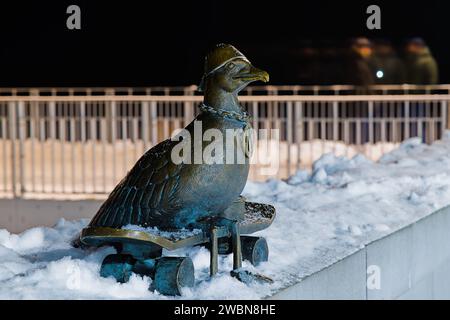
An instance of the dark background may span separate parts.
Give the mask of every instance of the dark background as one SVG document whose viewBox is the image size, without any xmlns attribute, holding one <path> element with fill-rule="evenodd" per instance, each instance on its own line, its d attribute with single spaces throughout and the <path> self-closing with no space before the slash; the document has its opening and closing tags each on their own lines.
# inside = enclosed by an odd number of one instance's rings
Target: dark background
<svg viewBox="0 0 450 320">
<path fill-rule="evenodd" d="M 209 47 L 218 42 L 229 42 L 239 48 L 255 65 L 270 71 L 272 84 L 289 84 L 295 78 L 291 66 L 295 64 L 295 55 L 287 54 L 307 43 L 316 46 L 344 46 L 348 38 L 358 36 L 374 38 L 386 37 L 398 45 L 407 37 L 420 36 L 427 41 L 439 65 L 442 83 L 450 83 L 449 9 L 448 1 L 429 0 L 421 2 L 401 1 L 257 1 L 145 1 L 141 0 L 111 1 L 76 0 L 66 1 L 14 1 L 2 0 L 0 4 L 0 86 L 136 86 L 197 84 L 202 74 L 203 58 Z M 382 29 L 374 31 L 366 29 L 366 7 L 372 3 L 381 6 Z M 81 6 L 81 30 L 67 30 L 66 25 L 66 9 L 71 3 Z"/>
</svg>

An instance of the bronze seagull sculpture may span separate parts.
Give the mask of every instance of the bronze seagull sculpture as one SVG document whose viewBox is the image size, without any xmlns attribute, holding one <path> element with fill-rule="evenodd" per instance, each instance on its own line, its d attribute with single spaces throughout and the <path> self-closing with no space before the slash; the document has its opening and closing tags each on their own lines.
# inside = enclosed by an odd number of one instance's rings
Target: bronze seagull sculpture
<svg viewBox="0 0 450 320">
<path fill-rule="evenodd" d="M 193 154 L 191 160 L 175 163 L 172 158 L 173 150 L 181 141 L 167 139 L 146 152 L 111 193 L 90 223 L 89 227 L 102 227 L 119 228 L 129 224 L 147 227 L 157 227 L 164 230 L 192 228 L 203 219 L 219 216 L 238 199 L 245 185 L 249 170 L 249 158 L 241 163 L 228 163 L 226 157 L 227 150 L 224 150 L 222 160 L 212 164 L 196 163 Z M 201 137 L 196 136 L 195 127 L 201 122 L 201 136 L 209 129 L 217 129 L 226 137 L 226 130 L 248 130 L 250 126 L 247 115 L 238 102 L 238 93 L 250 83 L 259 80 L 266 82 L 270 79 L 267 72 L 255 68 L 245 56 L 230 44 L 219 44 L 205 57 L 205 71 L 199 88 L 204 92 L 204 101 L 200 106 L 201 112 L 185 129 L 193 138 L 189 143 L 193 150 Z M 201 141 L 202 151 L 208 142 Z"/>
<path fill-rule="evenodd" d="M 88 226 L 82 230 L 78 238 L 73 242 L 74 246 L 86 247 L 113 246 L 117 252 L 104 257 L 99 273 L 104 277 L 113 277 L 120 282 L 127 282 L 133 272 L 153 278 L 150 289 L 169 295 L 180 295 L 182 287 L 191 287 L 195 284 L 194 265 L 189 257 L 163 256 L 163 249 L 172 250 L 189 246 L 204 245 L 210 250 L 210 276 L 218 273 L 218 254 L 233 254 L 233 268 L 231 275 L 244 282 L 259 280 L 271 282 L 269 278 L 242 269 L 242 259 L 246 260 L 255 265 L 268 260 L 268 248 L 266 240 L 262 237 L 248 235 L 269 227 L 275 216 L 275 208 L 269 205 L 248 202 L 240 196 L 248 177 L 251 140 L 246 134 L 251 133 L 248 116 L 238 102 L 238 92 L 250 83 L 259 80 L 266 82 L 269 77 L 267 73 L 254 67 L 244 55 L 231 45 L 219 43 L 205 58 L 205 70 L 200 87 L 204 94 L 204 100 L 200 107 L 201 113 L 177 135 L 160 143 L 146 152 L 110 194 Z M 211 148 L 211 143 L 223 141 Z"/>
</svg>

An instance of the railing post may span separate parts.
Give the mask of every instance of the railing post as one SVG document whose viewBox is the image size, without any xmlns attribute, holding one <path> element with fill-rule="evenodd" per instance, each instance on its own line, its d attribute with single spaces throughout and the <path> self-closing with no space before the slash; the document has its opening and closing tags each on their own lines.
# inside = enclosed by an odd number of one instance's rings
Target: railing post
<svg viewBox="0 0 450 320">
<path fill-rule="evenodd" d="M 301 160 L 301 144 L 303 140 L 303 125 L 302 102 L 297 101 L 296 103 L 295 101 L 295 115 L 296 133 L 297 153 L 297 169 L 299 169 L 302 163 Z"/>
<path fill-rule="evenodd" d="M 114 143 L 113 136 L 113 130 L 112 125 L 114 117 L 112 113 L 114 108 L 115 111 L 115 107 L 112 106 L 112 101 L 110 107 L 107 106 L 105 110 L 106 123 L 107 129 L 106 127 L 107 140 L 108 142 L 113 143 Z M 106 89 L 105 91 L 106 95 L 110 96 L 114 96 L 115 94 L 115 90 L 113 89 Z"/>
<path fill-rule="evenodd" d="M 293 109 L 292 102 L 290 101 L 288 102 L 287 103 L 287 115 L 286 119 L 287 133 L 286 131 L 287 137 L 287 171 L 289 177 L 291 173 L 291 149 L 293 137 L 292 129 L 293 119 L 293 112 L 292 107 Z"/>
<path fill-rule="evenodd" d="M 368 140 L 369 138 L 369 143 L 371 144 L 375 143 L 374 138 L 374 117 L 373 119 L 374 111 L 374 105 L 373 101 L 369 101 L 368 106 L 368 121 L 369 131 L 369 135 Z"/>
<path fill-rule="evenodd" d="M 112 178 L 112 185 L 116 184 L 116 145 L 117 131 L 116 124 L 117 126 L 116 115 L 116 103 L 115 101 L 111 101 L 108 105 L 109 106 L 108 111 L 109 109 L 109 118 L 107 119 L 107 123 L 108 127 L 110 130 L 108 134 L 111 138 L 112 154 L 112 171 L 113 169 Z"/>
<path fill-rule="evenodd" d="M 152 146 L 154 146 L 158 143 L 157 134 L 158 134 L 157 127 L 158 123 L 157 114 L 157 106 L 156 101 L 151 101 L 150 106 L 150 112 L 151 132 L 151 136 Z"/>
<path fill-rule="evenodd" d="M 60 147 L 59 145 L 60 152 L 60 156 L 61 168 L 60 172 L 61 176 L 60 178 L 61 192 L 65 194 L 65 187 L 66 165 L 66 153 L 65 155 L 67 142 L 66 133 L 66 127 L 67 107 L 68 107 L 66 103 L 62 102 L 60 105 L 59 124 L 59 135 Z M 73 91 L 72 94 L 73 96 Z"/>
<path fill-rule="evenodd" d="M 144 152 L 146 152 L 148 148 L 149 134 L 148 135 L 149 117 L 149 105 L 148 101 L 144 101 L 141 103 L 142 109 L 141 118 L 142 128 L 142 137 L 144 149 Z"/>
<path fill-rule="evenodd" d="M 442 116 L 442 125 L 443 131 L 448 130 L 450 130 L 450 114 L 449 105 L 447 100 L 443 100 L 442 102 L 441 100 Z"/>
<path fill-rule="evenodd" d="M 36 178 L 36 157 L 35 153 L 36 153 L 35 145 L 36 145 L 35 141 L 38 136 L 39 120 L 39 103 L 35 101 L 33 102 L 29 102 L 30 114 L 29 123 L 30 121 L 30 127 L 31 153 L 31 188 L 33 192 L 36 191 L 36 186 L 35 182 Z M 33 89 L 29 91 L 31 96 L 39 96 L 39 92 L 37 89 Z"/>
<path fill-rule="evenodd" d="M 405 101 L 404 108 L 404 135 L 403 139 L 408 139 L 410 136 L 410 130 L 409 126 L 410 122 L 410 105 L 409 101 Z"/>
<path fill-rule="evenodd" d="M 16 151 L 15 147 L 16 133 L 16 103 L 14 102 L 9 102 L 8 105 L 8 117 L 10 133 L 9 132 L 11 143 L 11 186 L 14 199 L 15 198 L 17 197 L 16 182 Z"/>
<path fill-rule="evenodd" d="M 25 168 L 24 164 L 25 158 L 24 150 L 25 128 L 26 124 L 25 113 L 25 106 L 23 101 L 18 101 L 18 122 L 19 128 L 18 132 L 19 136 L 19 158 L 18 156 L 19 164 L 19 174 L 20 194 L 23 194 L 25 191 Z M 34 152 L 34 150 L 31 151 Z"/>
<path fill-rule="evenodd" d="M 80 104 L 80 136 L 81 158 L 81 168 L 82 168 L 81 172 L 82 188 L 82 192 L 86 193 L 86 159 L 85 154 L 86 132 L 86 101 L 81 101 Z"/>
<path fill-rule="evenodd" d="M 333 115 L 333 138 L 334 142 L 338 141 L 339 134 L 338 129 L 338 120 L 339 122 L 338 115 L 338 103 L 337 101 L 333 101 L 333 109 L 332 107 L 333 112 L 332 117 Z"/>
<path fill-rule="evenodd" d="M 50 101 L 49 104 L 49 112 L 50 130 L 51 158 L 51 191 L 55 193 L 55 151 L 56 129 L 56 104 L 54 101 Z"/>
</svg>

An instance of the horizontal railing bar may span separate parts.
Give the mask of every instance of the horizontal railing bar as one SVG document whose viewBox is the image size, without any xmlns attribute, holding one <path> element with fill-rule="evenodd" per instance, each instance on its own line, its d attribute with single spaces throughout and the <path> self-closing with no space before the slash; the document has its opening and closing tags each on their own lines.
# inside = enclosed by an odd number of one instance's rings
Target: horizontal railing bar
<svg viewBox="0 0 450 320">
<path fill-rule="evenodd" d="M 450 101 L 450 94 L 431 94 L 429 95 L 358 95 L 339 96 L 321 95 L 285 95 L 263 96 L 240 96 L 239 99 L 242 102 L 346 102 L 350 101 L 361 102 L 372 101 L 376 102 L 391 101 L 415 101 L 419 102 L 434 101 Z M 141 101 L 172 102 L 201 102 L 204 98 L 200 96 L 159 96 L 137 95 L 132 96 L 124 95 L 107 95 L 103 96 L 0 96 L 0 102 L 16 102 L 20 101 L 29 102 L 89 102 L 106 101 L 104 102 L 121 101 L 137 102 Z"/>
<path fill-rule="evenodd" d="M 382 84 L 366 86 L 348 85 L 342 85 L 338 84 L 334 85 L 277 85 L 259 85 L 251 86 L 245 89 L 249 91 L 256 90 L 265 90 L 269 91 L 286 90 L 333 90 L 337 91 L 344 90 L 351 90 L 363 88 L 369 90 L 429 90 L 450 89 L 450 84 L 419 85 L 413 84 Z M 24 92 L 36 90 L 49 91 L 74 91 L 78 92 L 83 91 L 90 91 L 95 92 L 99 91 L 114 90 L 118 91 L 123 90 L 141 90 L 162 91 L 166 90 L 171 91 L 178 91 L 189 90 L 193 91 L 197 90 L 197 85 L 193 84 L 192 85 L 180 86 L 156 86 L 148 87 L 136 86 L 138 87 L 130 86 L 108 87 L 101 86 L 87 87 L 1 87 L 0 92 L 12 92 L 10 91 Z"/>
</svg>

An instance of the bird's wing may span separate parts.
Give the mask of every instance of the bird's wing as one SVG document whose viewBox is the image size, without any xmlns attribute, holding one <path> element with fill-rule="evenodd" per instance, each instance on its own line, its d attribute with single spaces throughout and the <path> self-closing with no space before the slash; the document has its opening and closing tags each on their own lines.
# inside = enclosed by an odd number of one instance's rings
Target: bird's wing
<svg viewBox="0 0 450 320">
<path fill-rule="evenodd" d="M 169 139 L 162 142 L 148 151 L 143 155 L 120 183 L 115 188 L 100 208 L 96 215 L 91 221 L 90 226 L 97 226 L 118 228 L 129 224 L 145 226 L 152 225 L 152 220 L 156 220 L 166 213 L 176 209 L 178 205 L 177 200 L 174 195 L 179 186 L 180 172 L 183 164 L 174 164 L 170 157 L 172 148 L 177 142 Z"/>
</svg>

